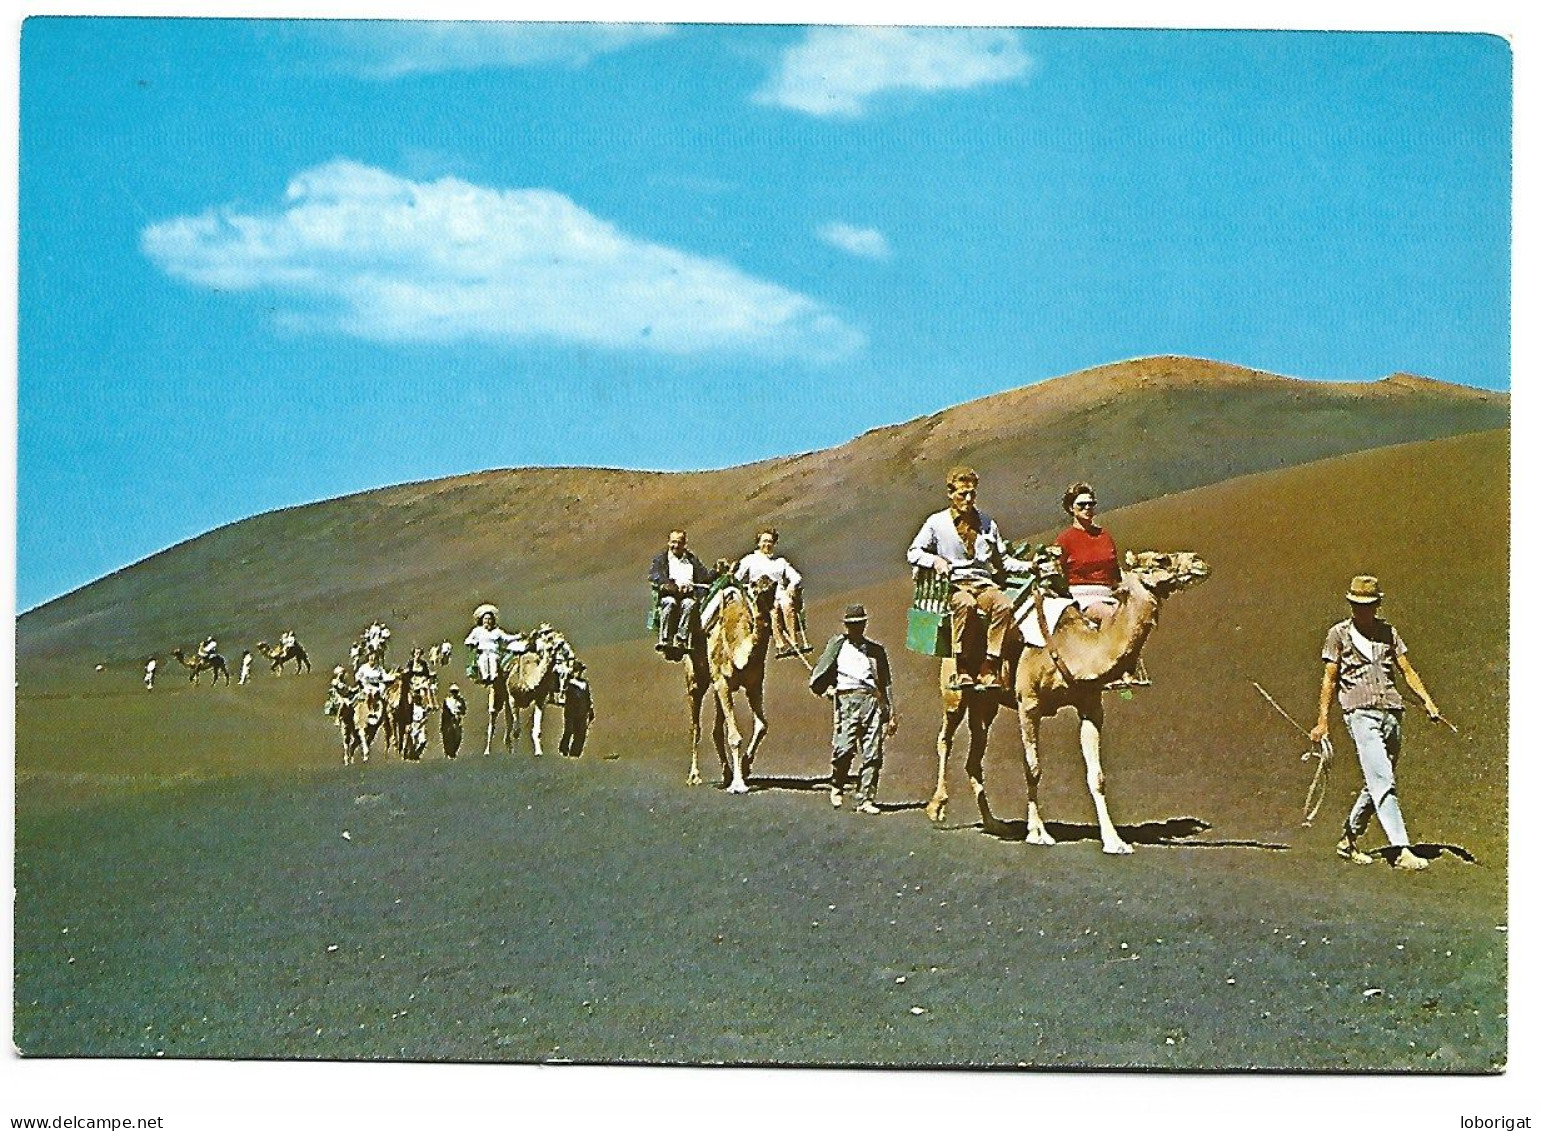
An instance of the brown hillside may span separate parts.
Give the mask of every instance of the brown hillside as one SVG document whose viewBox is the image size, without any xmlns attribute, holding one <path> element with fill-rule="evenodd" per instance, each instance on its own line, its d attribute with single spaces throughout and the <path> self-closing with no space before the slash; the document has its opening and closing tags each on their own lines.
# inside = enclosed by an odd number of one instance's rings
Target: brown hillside
<svg viewBox="0 0 1541 1131">
<path fill-rule="evenodd" d="M 1343 588 L 1353 573 L 1377 572 L 1389 593 L 1385 613 L 1401 630 L 1435 697 L 1463 731 L 1460 738 L 1410 717 L 1401 791 L 1416 839 L 1463 844 L 1487 862 L 1502 862 L 1506 837 L 1508 531 L 1505 519 L 1474 529 L 1469 501 L 1475 484 L 1494 503 L 1487 513 L 1507 516 L 1508 431 L 1500 430 L 1365 452 L 1233 480 L 1110 512 L 1105 519 L 1122 547 L 1197 549 L 1215 568 L 1211 581 L 1169 603 L 1146 655 L 1156 685 L 1125 701 L 1110 697 L 1104 750 L 1114 816 L 1122 825 L 1194 816 L 1212 825 L 1211 839 L 1329 848 L 1357 783 L 1351 743 L 1335 721 L 1334 737 L 1342 757 L 1326 808 L 1314 830 L 1297 828 L 1310 768 L 1298 760 L 1306 745 L 1250 687 L 1256 679 L 1308 727 L 1320 671 L 1318 651 L 1327 626 L 1344 615 Z M 193 690 L 170 669 L 153 697 L 139 690 L 135 668 L 120 666 L 97 675 L 79 665 L 66 675 L 23 675 L 18 693 L 17 758 L 23 785 L 49 785 L 65 799 L 100 787 L 160 783 L 179 775 L 330 764 L 338 755 L 333 730 L 319 712 L 324 676 L 275 680 L 263 673 L 250 689 Z M 565 618 L 594 672 L 599 715 L 592 751 L 645 760 L 682 782 L 687 764 L 680 668 L 661 662 L 640 630 L 639 588 L 629 578 L 613 600 L 575 585 Z M 883 780 L 885 803 L 920 803 L 934 783 L 935 663 L 901 649 L 909 580 L 894 554 L 878 564 L 884 577 L 840 593 L 817 585 L 809 619 L 816 640 L 835 630 L 841 603 L 864 599 L 872 613 L 872 632 L 893 654 L 902 721 Z M 771 733 L 756 764 L 758 776 L 807 789 L 827 770 L 828 708 L 808 694 L 800 664 L 773 662 L 767 687 Z M 1090 822 L 1092 815 L 1068 714 L 1046 725 L 1044 738 L 1046 816 L 1052 821 Z M 1000 816 L 1020 819 L 1021 754 L 1012 715 L 1001 716 L 986 765 Z M 464 603 L 447 568 L 405 613 L 437 599 L 448 609 Z M 976 821 L 959 761 L 950 774 L 953 823 Z M 626 639 L 604 642 L 583 635 L 613 619 Z M 472 490 L 472 479 L 393 493 Z"/>
<path fill-rule="evenodd" d="M 390 488 L 257 516 L 164 551 L 18 618 L 18 664 L 23 680 L 106 665 L 120 669 L 214 631 L 229 654 L 293 625 L 318 659 L 333 660 L 368 619 L 384 616 L 403 642 L 463 638 L 469 609 L 484 598 L 499 601 L 511 623 L 558 622 L 585 648 L 632 639 L 640 622 L 646 564 L 672 525 L 684 523 L 703 557 L 746 552 L 758 525 L 775 524 L 784 531 L 783 547 L 810 579 L 812 597 L 825 597 L 892 577 L 920 517 L 940 504 L 939 480 L 952 462 L 969 461 L 985 474 L 984 504 L 1010 532 L 1046 529 L 1058 519 L 1058 493 L 1071 478 L 1090 475 L 1108 504 L 1115 507 L 1257 472 L 1378 446 L 1502 426 L 1508 419 L 1508 396 L 1399 375 L 1374 383 L 1334 384 L 1296 380 L 1196 359 L 1157 357 L 1105 366 L 978 400 L 926 417 L 867 433 L 840 447 L 718 471 L 672 474 L 595 469 L 528 469 L 488 472 Z"/>
</svg>

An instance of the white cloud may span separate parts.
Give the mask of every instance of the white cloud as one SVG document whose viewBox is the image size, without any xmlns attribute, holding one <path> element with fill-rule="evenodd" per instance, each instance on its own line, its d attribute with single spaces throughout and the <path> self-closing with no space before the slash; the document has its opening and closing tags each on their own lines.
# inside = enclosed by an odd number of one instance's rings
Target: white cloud
<svg viewBox="0 0 1541 1131">
<path fill-rule="evenodd" d="M 545 65 L 583 66 L 597 56 L 671 35 L 673 27 L 657 24 L 446 22 L 383 20 L 317 25 L 342 69 L 368 79 L 389 80 L 406 75 Z"/>
<path fill-rule="evenodd" d="M 281 210 L 258 215 L 226 207 L 150 225 L 141 234 L 142 249 L 163 271 L 210 289 L 271 291 L 291 301 L 281 316 L 291 325 L 379 341 L 552 341 L 684 355 L 737 350 L 827 361 L 859 349 L 865 339 L 820 302 L 750 275 L 731 265 L 632 237 L 553 190 L 496 190 L 449 177 L 422 183 L 340 158 L 294 176 Z"/>
<path fill-rule="evenodd" d="M 1033 64 L 1016 30 L 981 28 L 812 27 L 804 40 L 783 53 L 777 73 L 753 97 L 755 101 L 820 116 L 853 118 L 861 116 L 874 96 L 900 91 L 929 92 L 961 89 L 1022 78 Z"/>
<path fill-rule="evenodd" d="M 832 222 L 823 225 L 816 230 L 816 236 L 826 243 L 855 256 L 876 260 L 885 260 L 891 257 L 891 249 L 885 236 L 879 230 L 858 227 L 842 222 Z"/>
</svg>

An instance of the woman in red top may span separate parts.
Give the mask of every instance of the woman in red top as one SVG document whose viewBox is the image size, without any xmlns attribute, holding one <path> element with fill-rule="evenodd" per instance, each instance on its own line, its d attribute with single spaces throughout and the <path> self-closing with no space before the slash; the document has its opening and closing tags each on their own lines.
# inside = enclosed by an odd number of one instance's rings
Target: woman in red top
<svg viewBox="0 0 1541 1131">
<path fill-rule="evenodd" d="M 1062 507 L 1071 518 L 1071 525 L 1057 537 L 1056 544 L 1062 549 L 1062 560 L 1071 592 L 1083 613 L 1099 622 L 1108 619 L 1118 607 L 1112 592 L 1121 580 L 1117 551 L 1110 534 L 1095 522 L 1096 498 L 1093 488 L 1088 483 L 1078 482 L 1071 485 L 1062 495 Z"/>
</svg>

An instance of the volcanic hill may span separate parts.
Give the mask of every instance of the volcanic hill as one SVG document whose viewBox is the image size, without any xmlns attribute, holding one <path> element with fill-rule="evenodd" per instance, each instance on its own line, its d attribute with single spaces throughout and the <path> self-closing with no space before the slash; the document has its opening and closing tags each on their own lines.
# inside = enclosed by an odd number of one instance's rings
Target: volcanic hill
<svg viewBox="0 0 1541 1131">
<path fill-rule="evenodd" d="M 316 658 L 332 663 L 369 619 L 385 617 L 400 643 L 463 639 L 470 609 L 483 600 L 498 602 L 511 626 L 556 622 L 583 648 L 637 637 L 646 598 L 645 571 L 672 526 L 684 525 L 702 558 L 739 557 L 763 525 L 780 527 L 783 549 L 807 577 L 810 600 L 821 601 L 904 571 L 903 552 L 923 516 L 944 503 L 941 479 L 953 463 L 971 463 L 983 474 L 982 504 L 1013 537 L 1059 524 L 1059 494 L 1074 478 L 1092 479 L 1109 509 L 1233 478 L 1380 446 L 1507 426 L 1508 396 L 1400 374 L 1369 383 L 1313 383 L 1190 358 L 1156 357 L 1112 364 L 976 400 L 918 419 L 870 431 L 839 447 L 714 471 L 676 473 L 568 468 L 499 470 L 402 485 L 258 515 L 179 544 L 26 613 L 18 619 L 18 667 L 24 681 L 43 673 L 137 664 L 213 633 L 234 652 L 293 626 Z"/>
</svg>

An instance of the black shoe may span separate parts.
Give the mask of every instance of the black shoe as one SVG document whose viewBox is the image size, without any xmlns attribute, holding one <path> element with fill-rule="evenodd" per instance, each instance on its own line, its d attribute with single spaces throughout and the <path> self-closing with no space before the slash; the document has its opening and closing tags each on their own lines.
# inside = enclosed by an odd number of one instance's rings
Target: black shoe
<svg viewBox="0 0 1541 1131">
<path fill-rule="evenodd" d="M 670 649 L 670 645 L 667 641 L 661 640 L 655 644 L 655 650 L 661 652 L 666 652 Z"/>
</svg>

